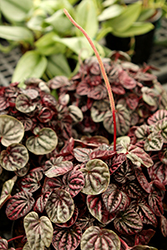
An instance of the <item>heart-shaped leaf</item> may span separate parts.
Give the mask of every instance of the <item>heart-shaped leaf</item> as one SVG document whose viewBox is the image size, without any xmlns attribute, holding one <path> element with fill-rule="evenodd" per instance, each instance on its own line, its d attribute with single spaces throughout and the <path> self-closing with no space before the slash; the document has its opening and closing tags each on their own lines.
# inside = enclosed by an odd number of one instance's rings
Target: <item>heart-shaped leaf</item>
<svg viewBox="0 0 167 250">
<path fill-rule="evenodd" d="M 6 213 L 7 217 L 11 220 L 15 220 L 26 215 L 32 208 L 35 202 L 34 198 L 33 198 L 31 193 L 23 191 L 22 191 L 18 193 L 17 193 L 8 201 L 6 209 Z"/>
<path fill-rule="evenodd" d="M 149 125 L 152 125 L 159 121 L 165 119 L 163 118 L 167 118 L 167 110 L 160 110 L 156 111 L 153 115 L 149 117 L 147 121 Z"/>
<path fill-rule="evenodd" d="M 17 176 L 15 176 L 11 179 L 6 181 L 3 185 L 1 194 L 0 199 L 0 209 L 6 201 L 10 198 L 10 195 L 12 191 L 14 185 L 17 179 Z"/>
<path fill-rule="evenodd" d="M 94 122 L 102 122 L 104 120 L 105 114 L 109 108 L 109 102 L 105 100 L 101 100 L 99 101 L 95 101 L 92 106 L 91 109 L 91 117 Z"/>
<path fill-rule="evenodd" d="M 32 250 L 41 250 L 45 248 L 46 247 L 44 246 L 49 247 L 52 241 L 53 233 L 53 227 L 51 221 L 45 216 L 43 216 L 39 218 L 38 214 L 35 212 L 30 212 L 24 219 L 24 226 L 28 242 L 28 244 Z"/>
<path fill-rule="evenodd" d="M 37 168 L 35 168 L 29 172 L 30 173 L 26 175 L 26 176 L 21 179 L 20 184 L 21 182 L 21 187 L 24 191 L 33 193 L 34 192 L 39 189 L 41 185 L 40 182 L 40 181 L 43 177 L 43 169 L 39 167 Z"/>
<path fill-rule="evenodd" d="M 128 110 L 121 104 L 118 104 L 116 107 L 116 115 L 117 131 L 118 135 L 125 135 L 128 131 L 130 127 L 130 114 Z M 103 123 L 104 126 L 107 131 L 112 134 L 114 133 L 113 118 L 112 113 L 111 111 L 107 111 L 104 118 Z"/>
<path fill-rule="evenodd" d="M 74 156 L 78 161 L 84 163 L 82 162 L 86 162 L 90 160 L 90 155 L 92 151 L 92 149 L 86 148 L 81 148 L 77 147 L 79 148 L 75 148 L 73 151 Z"/>
<path fill-rule="evenodd" d="M 123 191 L 119 190 L 115 184 L 110 184 L 107 189 L 102 195 L 103 203 L 104 201 L 105 206 L 109 213 L 113 213 L 117 211 L 118 210 L 125 210 L 125 209 L 129 204 L 129 200 L 127 196 Z"/>
<path fill-rule="evenodd" d="M 142 163 L 144 166 L 148 168 L 152 166 L 153 164 L 153 162 L 150 156 L 141 148 L 137 147 L 133 145 L 130 145 L 128 149 L 127 159 L 128 157 L 132 162 L 133 163 L 137 165 L 139 167 L 140 167 Z"/>
<path fill-rule="evenodd" d="M 145 141 L 147 138 L 147 137 L 150 133 L 150 131 L 149 126 L 148 126 L 145 124 L 142 125 L 135 130 L 135 134 L 138 139 L 141 140 Z"/>
<path fill-rule="evenodd" d="M 83 113 L 82 112 L 77 106 L 73 105 L 69 105 L 69 109 L 70 115 L 72 118 L 74 123 L 78 123 L 82 121 L 83 119 Z"/>
<path fill-rule="evenodd" d="M 15 143 L 19 143 L 22 139 L 24 135 L 24 128 L 22 123 L 13 117 L 12 116 L 4 115 L 0 115 L 0 125 L 1 123 L 0 130 L 0 136 L 2 145 L 6 146 L 7 148 L 10 144 Z"/>
<path fill-rule="evenodd" d="M 163 213 L 163 205 L 161 197 L 160 197 L 156 191 L 154 191 L 150 193 L 148 197 L 148 201 L 149 205 L 152 210 L 157 216 L 161 216 Z"/>
<path fill-rule="evenodd" d="M 80 243 L 82 234 L 82 232 L 81 228 L 77 225 L 74 225 L 69 228 L 61 228 L 55 227 L 53 235 L 52 244 L 56 250 L 66 250 L 68 249 L 75 250 Z"/>
<path fill-rule="evenodd" d="M 56 148 L 58 141 L 58 139 L 56 133 L 50 128 L 42 128 L 37 135 L 29 137 L 26 142 L 26 147 L 27 145 L 28 150 L 37 155 L 41 155 L 50 153 L 52 151 Z"/>
<path fill-rule="evenodd" d="M 138 207 L 140 208 L 139 212 L 138 212 L 141 218 L 142 222 L 146 224 L 153 225 L 155 227 L 157 227 L 157 220 L 156 216 L 153 212 L 149 206 L 146 202 L 141 200 L 141 201 L 138 202 Z"/>
<path fill-rule="evenodd" d="M 63 157 L 60 157 L 56 158 L 52 157 L 51 159 L 46 162 L 45 163 L 45 167 L 47 170 L 45 171 L 45 175 L 50 178 L 55 177 L 62 175 L 63 175 L 68 172 L 73 168 L 73 163 L 70 161 L 63 161 Z"/>
<path fill-rule="evenodd" d="M 89 211 L 92 215 L 94 217 L 100 222 L 103 224 L 107 224 L 111 222 L 115 217 L 115 214 L 113 213 L 109 213 L 106 208 L 102 199 L 101 195 L 95 195 L 97 196 L 92 195 L 88 195 L 87 198 L 87 206 L 89 210 Z"/>
<path fill-rule="evenodd" d="M 152 106 L 156 106 L 156 98 L 154 97 L 157 97 L 157 92 L 153 89 L 146 87 L 142 87 L 141 92 L 142 90 L 143 95 L 142 93 L 143 100 L 149 105 Z"/>
<path fill-rule="evenodd" d="M 107 229 L 100 229 L 99 227 L 95 226 L 91 226 L 86 230 L 82 236 L 81 243 L 81 250 L 93 250 L 97 249 L 104 250 L 120 250 L 120 246 L 121 244 L 119 238 L 116 233 L 111 230 Z M 100 245 L 100 249 L 99 247 Z"/>
<path fill-rule="evenodd" d="M 151 133 L 146 139 L 144 146 L 145 151 L 157 151 L 161 150 L 163 145 L 163 141 L 162 136 L 158 133 Z"/>
<path fill-rule="evenodd" d="M 63 177 L 63 182 L 67 184 L 66 185 L 65 190 L 69 192 L 72 197 L 74 197 L 83 189 L 85 182 L 83 173 L 80 171 L 75 167 L 74 168 L 74 169 L 65 175 Z"/>
<path fill-rule="evenodd" d="M 70 194 L 66 191 L 62 189 L 54 189 L 51 195 L 50 196 L 45 208 L 47 214 L 50 219 L 53 223 L 64 223 L 68 221 L 72 216 L 74 211 L 74 202 Z"/>
<path fill-rule="evenodd" d="M 24 94 L 20 94 L 16 99 L 16 109 L 23 113 L 27 113 L 26 114 L 31 112 L 35 110 L 37 103 L 34 103 L 31 99 L 31 98 Z"/>
<path fill-rule="evenodd" d="M 115 228 L 119 233 L 128 235 L 132 235 L 141 231 L 143 227 L 143 224 L 138 214 L 132 209 L 127 209 L 126 211 L 119 213 L 115 219 L 114 220 L 114 224 Z"/>
<path fill-rule="evenodd" d="M 29 155 L 27 150 L 26 147 L 21 144 L 11 144 L 7 149 L 2 151 L 0 157 L 0 163 L 3 168 L 9 171 L 16 171 L 22 169 L 27 163 L 29 159 Z"/>
<path fill-rule="evenodd" d="M 110 175 L 108 167 L 106 163 L 101 160 L 97 159 L 93 159 L 95 160 L 91 160 L 86 164 L 86 168 L 83 168 L 79 170 L 83 173 L 85 180 L 85 184 L 82 190 L 83 193 L 92 195 L 96 195 L 101 193 L 105 191 L 107 188 L 109 184 L 110 179 Z"/>
<path fill-rule="evenodd" d="M 45 206 L 48 200 L 50 195 L 51 195 L 51 191 L 48 191 L 43 194 L 37 199 L 34 207 L 33 210 L 38 213 L 43 213 L 43 212 L 45 208 Z"/>
<path fill-rule="evenodd" d="M 76 221 L 78 217 L 79 212 L 77 207 L 75 206 L 74 212 L 70 220 L 69 220 L 65 223 L 54 224 L 57 225 L 60 229 L 60 227 L 63 228 L 68 228 L 72 226 L 72 224 L 73 226 Z"/>
</svg>

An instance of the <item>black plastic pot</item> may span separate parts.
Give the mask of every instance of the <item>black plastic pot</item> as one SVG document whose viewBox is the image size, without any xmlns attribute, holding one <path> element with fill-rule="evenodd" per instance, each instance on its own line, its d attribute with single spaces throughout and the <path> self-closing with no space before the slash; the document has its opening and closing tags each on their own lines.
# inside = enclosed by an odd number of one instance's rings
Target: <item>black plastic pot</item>
<svg viewBox="0 0 167 250">
<path fill-rule="evenodd" d="M 162 13 L 162 11 L 158 9 L 156 13 L 149 21 L 153 23 L 154 27 L 154 29 L 145 34 L 141 35 L 135 36 L 135 43 L 134 54 L 132 57 L 132 62 L 138 64 L 142 64 L 145 62 L 147 62 L 151 54 L 154 40 L 155 31 L 159 24 Z M 130 44 L 131 38 L 129 37 L 125 38 L 117 37 L 110 33 L 106 36 L 106 45 L 109 49 L 114 50 L 128 52 L 130 49 Z"/>
</svg>

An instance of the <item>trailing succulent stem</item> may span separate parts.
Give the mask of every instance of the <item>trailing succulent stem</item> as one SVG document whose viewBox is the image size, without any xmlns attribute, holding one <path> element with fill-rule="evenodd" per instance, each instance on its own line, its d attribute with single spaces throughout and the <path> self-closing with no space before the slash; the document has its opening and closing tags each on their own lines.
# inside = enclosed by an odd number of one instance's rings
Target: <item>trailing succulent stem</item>
<svg viewBox="0 0 167 250">
<path fill-rule="evenodd" d="M 94 51 L 95 54 L 99 63 L 100 68 L 105 82 L 108 93 L 110 104 L 113 116 L 114 134 L 114 151 L 116 151 L 116 126 L 115 109 L 115 104 L 111 88 L 105 69 L 99 54 L 94 44 L 89 36 L 83 28 L 75 22 L 73 18 L 70 15 L 66 9 L 64 9 L 64 12 L 65 14 L 72 23 L 82 32 L 87 39 L 91 46 Z"/>
</svg>

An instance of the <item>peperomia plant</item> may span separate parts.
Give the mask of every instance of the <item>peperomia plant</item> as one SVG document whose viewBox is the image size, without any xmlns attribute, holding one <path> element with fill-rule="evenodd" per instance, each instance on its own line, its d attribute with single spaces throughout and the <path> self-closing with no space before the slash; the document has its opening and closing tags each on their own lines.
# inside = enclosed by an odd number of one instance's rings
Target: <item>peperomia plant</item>
<svg viewBox="0 0 167 250">
<path fill-rule="evenodd" d="M 100 249 L 111 250 L 156 250 L 156 248 L 147 246 L 159 226 L 163 235 L 167 237 L 167 220 L 164 214 L 165 200 L 166 170 L 166 122 L 165 97 L 166 93 L 156 81 L 152 75 L 144 72 L 147 68 L 141 70 L 133 65 L 126 62 L 114 61 L 112 66 L 111 62 L 104 61 L 107 74 L 113 69 L 116 74 L 110 74 L 109 83 L 109 88 L 125 91 L 129 87 L 129 93 L 119 99 L 119 93 L 115 94 L 117 105 L 123 109 L 127 105 L 134 113 L 137 108 L 139 118 L 135 124 L 130 123 L 123 137 L 117 138 L 117 144 L 111 145 L 112 138 L 106 130 L 107 138 L 102 136 L 104 129 L 99 122 L 93 124 L 99 125 L 99 134 L 95 133 L 90 137 L 92 131 L 84 123 L 79 123 L 85 118 L 89 124 L 89 116 L 85 113 L 91 108 L 93 103 L 99 101 L 98 97 L 103 95 L 103 102 L 99 106 L 102 110 L 109 111 L 109 102 L 103 79 L 100 73 L 100 69 L 97 63 L 91 60 L 83 64 L 80 71 L 70 82 L 64 77 L 58 77 L 47 84 L 37 78 L 25 81 L 26 88 L 21 90 L 16 82 L 7 87 L 2 87 L 0 94 L 0 122 L 1 126 L 0 130 L 1 144 L 0 162 L 2 174 L 10 172 L 10 177 L 3 184 L 0 199 L 0 207 L 4 206 L 7 218 L 14 221 L 14 232 L 13 239 L 0 238 L 0 249 L 9 250 L 9 241 L 14 240 L 15 244 L 10 250 L 50 249 L 63 250 L 69 249 L 94 250 Z M 82 95 L 83 99 L 74 91 L 81 84 L 87 84 L 88 89 L 83 89 Z M 51 89 L 57 89 L 61 87 L 57 100 L 49 93 Z M 155 83 L 156 90 L 142 85 L 146 82 L 151 86 Z M 117 127 L 123 128 L 118 119 L 116 115 Z M 120 88 L 114 88 L 118 81 Z M 85 125 L 84 134 L 80 133 Z M 143 123 L 139 128 L 138 123 Z M 139 82 L 142 78 L 143 84 Z M 94 87 L 98 87 L 95 92 Z M 148 125 L 144 124 L 148 120 Z"/>
</svg>

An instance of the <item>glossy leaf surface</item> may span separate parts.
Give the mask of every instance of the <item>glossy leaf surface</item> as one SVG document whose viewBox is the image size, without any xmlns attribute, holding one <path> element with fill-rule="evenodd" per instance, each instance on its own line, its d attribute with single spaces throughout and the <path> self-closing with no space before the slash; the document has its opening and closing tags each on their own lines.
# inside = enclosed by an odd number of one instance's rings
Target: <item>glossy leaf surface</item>
<svg viewBox="0 0 167 250">
<path fill-rule="evenodd" d="M 82 190 L 83 193 L 92 195 L 96 195 L 101 193 L 105 191 L 107 188 L 109 184 L 110 178 L 109 170 L 107 164 L 101 160 L 97 159 L 93 159 L 95 160 L 91 160 L 86 164 L 86 168 L 81 169 L 80 172 L 81 170 L 83 174 L 85 179 L 85 184 Z"/>
<path fill-rule="evenodd" d="M 10 144 L 15 143 L 19 143 L 22 139 L 24 135 L 24 128 L 21 122 L 14 118 L 14 117 L 6 115 L 0 115 L 0 125 L 1 123 L 0 130 L 0 134 L 1 142 L 4 146 L 8 147 Z"/>
<path fill-rule="evenodd" d="M 45 248 L 46 247 L 44 246 L 49 247 L 52 241 L 53 233 L 53 227 L 51 221 L 46 216 L 42 216 L 39 218 L 38 214 L 35 212 L 30 212 L 24 219 L 24 226 L 28 242 L 28 244 L 32 250 L 41 250 Z"/>
<path fill-rule="evenodd" d="M 27 139 L 26 144 L 27 148 L 33 153 L 37 155 L 41 155 L 49 153 L 53 150 L 54 150 L 57 145 L 58 141 L 57 135 L 56 134 L 52 129 L 48 128 L 44 128 L 39 131 L 39 132 L 36 136 L 32 136 Z"/>
<path fill-rule="evenodd" d="M 9 171 L 16 171 L 22 169 L 27 163 L 29 159 L 29 155 L 27 150 L 26 147 L 21 144 L 13 144 L 9 146 L 8 147 L 7 149 L 2 151 L 0 157 L 0 163 L 3 168 Z"/>
<path fill-rule="evenodd" d="M 82 234 L 82 231 L 80 227 L 76 225 L 74 225 L 69 228 L 61 228 L 61 229 L 57 227 L 54 230 L 52 242 L 52 244 L 56 250 L 65 250 L 69 249 L 71 250 L 75 250 L 80 243 Z"/>
<path fill-rule="evenodd" d="M 63 175 L 71 170 L 73 166 L 73 163 L 70 161 L 63 161 L 63 157 L 61 157 L 55 158 L 53 157 L 45 163 L 45 167 L 47 170 L 45 171 L 45 175 L 50 178 L 55 177 L 62 175 Z"/>
<path fill-rule="evenodd" d="M 111 230 L 105 229 L 100 229 L 100 228 L 96 226 L 92 226 L 88 228 L 84 233 L 81 240 L 81 250 L 88 250 L 86 249 L 93 250 L 98 250 L 96 249 L 103 250 L 120 250 L 120 242 L 119 238 L 116 233 Z"/>
<path fill-rule="evenodd" d="M 16 99 L 16 109 L 23 113 L 29 113 L 35 110 L 37 103 L 33 103 L 31 99 L 31 98 L 24 94 L 20 94 Z"/>
<path fill-rule="evenodd" d="M 47 214 L 50 219 L 53 223 L 64 223 L 68 221 L 72 216 L 74 211 L 74 202 L 70 194 L 62 189 L 54 189 L 51 195 L 50 196 L 45 208 Z"/>
<path fill-rule="evenodd" d="M 7 205 L 6 212 L 7 217 L 11 220 L 15 220 L 26 215 L 32 208 L 35 202 L 34 197 L 33 199 L 32 194 L 24 191 L 20 191 L 22 192 L 17 193 L 9 200 Z"/>
</svg>

